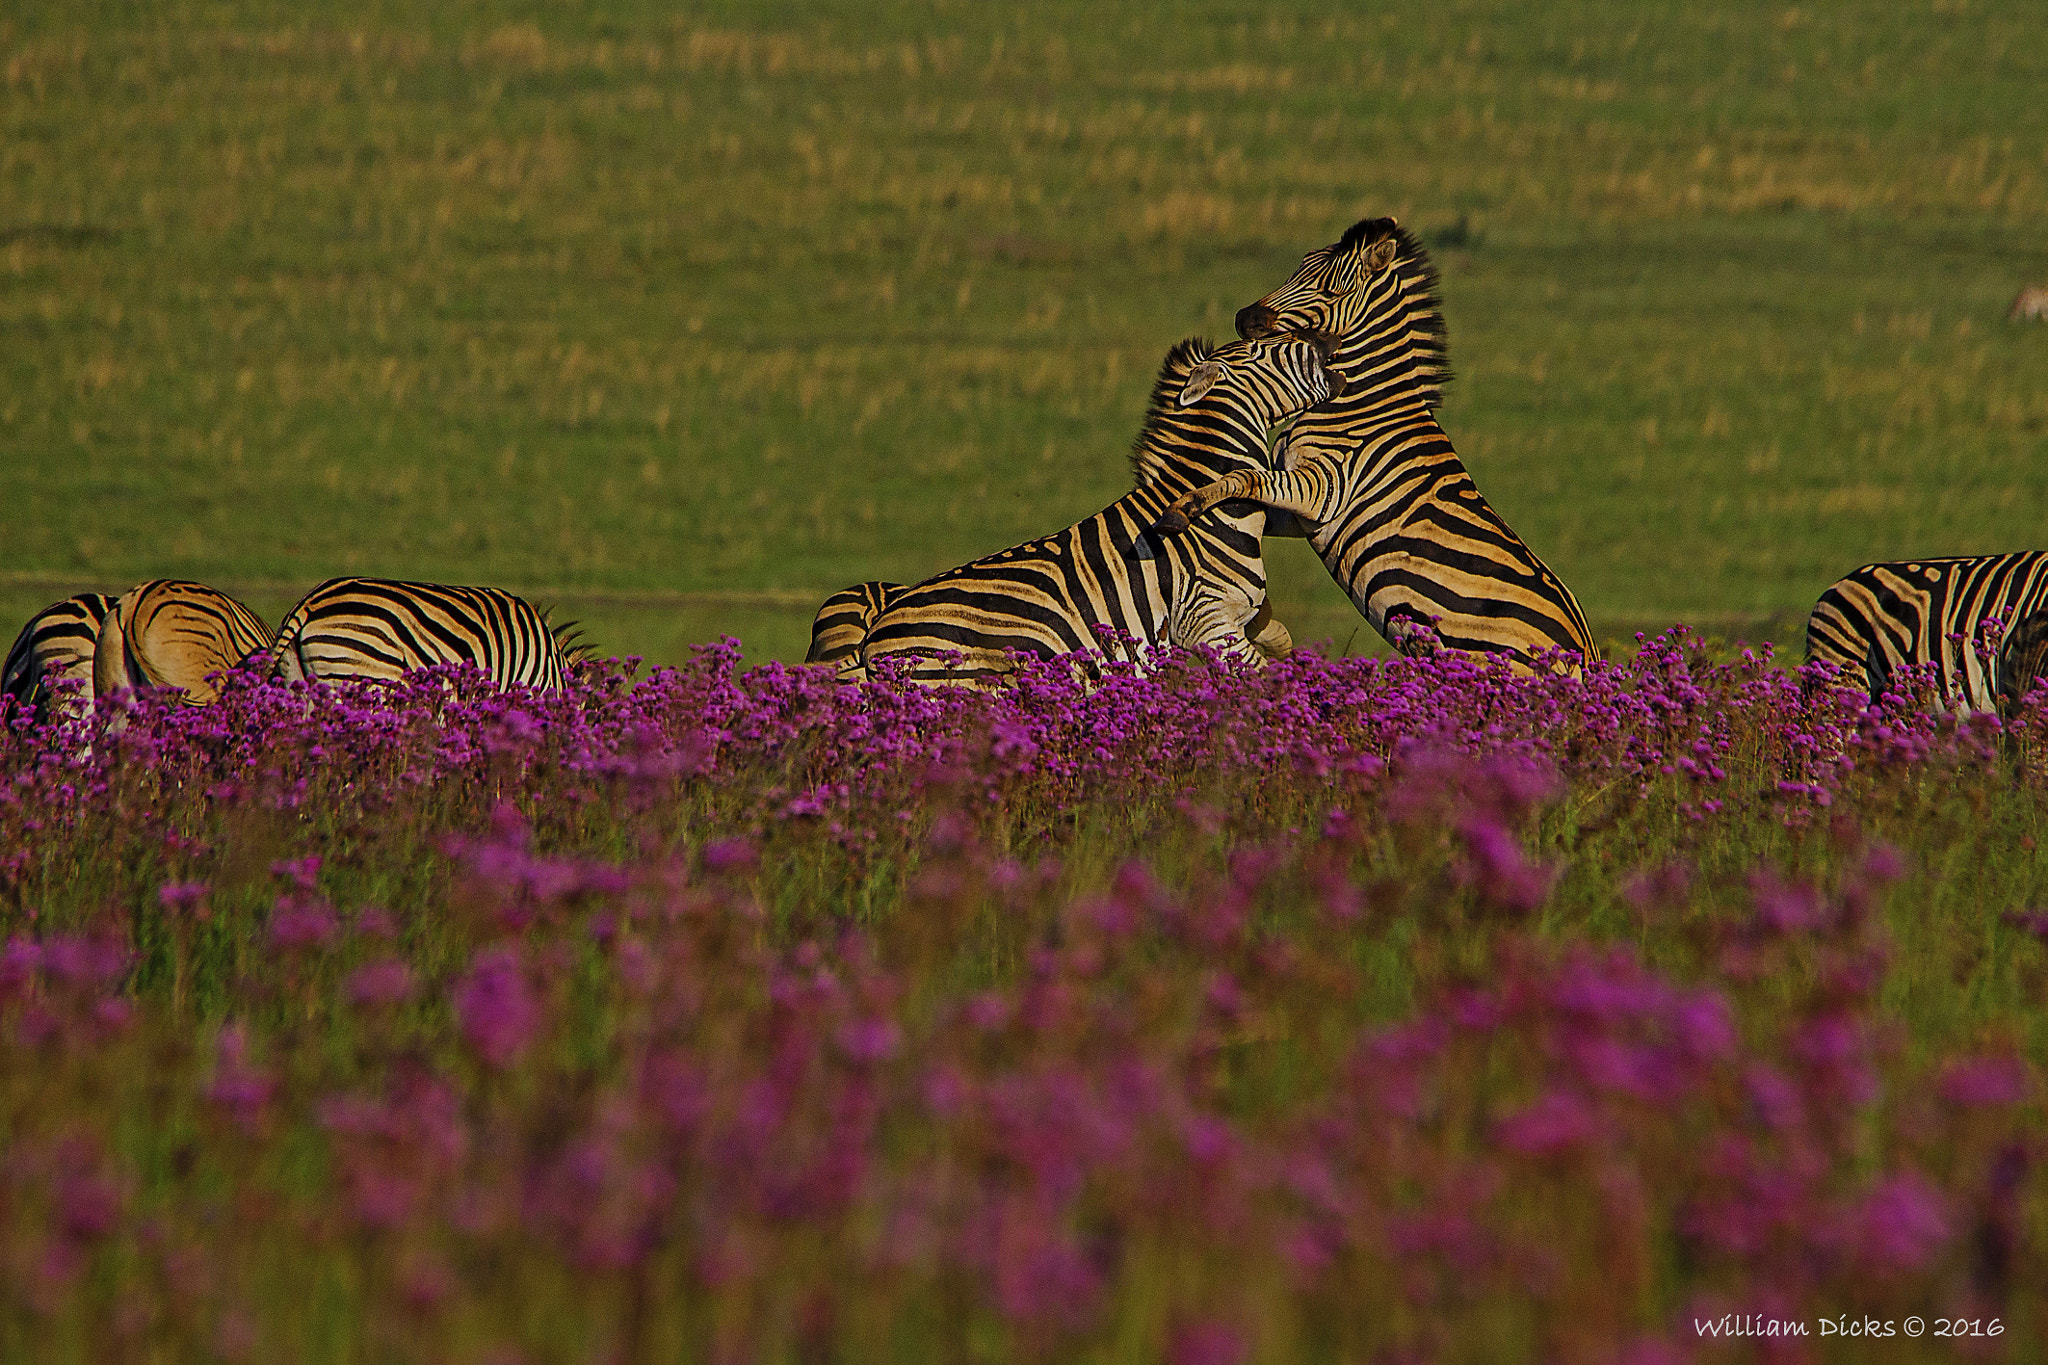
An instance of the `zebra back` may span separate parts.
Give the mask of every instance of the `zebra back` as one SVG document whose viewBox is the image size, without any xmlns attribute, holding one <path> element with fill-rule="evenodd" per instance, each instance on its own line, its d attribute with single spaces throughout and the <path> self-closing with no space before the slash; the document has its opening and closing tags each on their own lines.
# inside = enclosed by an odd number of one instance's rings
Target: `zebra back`
<svg viewBox="0 0 2048 1365">
<path fill-rule="evenodd" d="M 1330 492 L 1312 512 L 1309 538 L 1322 561 L 1376 630 L 1403 650 L 1441 646 L 1526 659 L 1548 649 L 1565 649 L 1596 658 L 1597 647 L 1577 598 L 1482 497 L 1433 412 L 1451 375 L 1436 274 L 1423 246 L 1390 218 L 1361 220 L 1333 245 L 1310 252 L 1288 283 L 1237 313 L 1237 326 L 1246 337 L 1311 328 L 1338 338 L 1332 364 L 1347 385 L 1341 395 L 1301 415 L 1288 432 L 1286 459 L 1323 464 Z"/>
<path fill-rule="evenodd" d="M 1267 648 L 1280 648 L 1287 633 L 1257 616 L 1266 599 L 1259 540 L 1266 520 L 1261 508 L 1207 519 L 1197 533 L 1160 541 L 1145 534 L 1160 511 L 1180 493 L 1240 468 L 1262 466 L 1268 458 L 1267 435 L 1272 424 L 1329 396 L 1339 386 L 1315 340 L 1237 342 L 1221 348 L 1190 339 L 1173 348 L 1164 363 L 1131 458 L 1138 487 L 1101 512 L 1062 531 L 958 567 L 893 594 L 868 631 L 860 653 L 860 673 L 880 657 L 910 656 L 914 680 L 990 683 L 1011 673 L 1018 653 L 1040 657 L 1081 651 L 1107 657 L 1118 649 L 1101 632 L 1135 641 L 1140 659 L 1162 644 L 1206 644 L 1255 664 L 1264 657 L 1243 632 L 1253 622 Z"/>
<path fill-rule="evenodd" d="M 43 609 L 23 626 L 0 668 L 0 695 L 12 696 L 22 708 L 41 708 L 46 700 L 62 696 L 61 711 L 74 717 L 91 711 L 94 651 L 105 619 L 114 608 L 118 599 L 103 593 L 80 593 Z M 80 686 L 59 694 L 57 685 L 75 680 Z"/>
<path fill-rule="evenodd" d="M 1973 710 L 1993 709 L 2005 687 L 2000 677 L 2007 656 L 2020 661 L 2001 641 L 1985 636 L 1983 623 L 1994 620 L 2003 635 L 2048 607 L 2048 552 L 2034 551 L 1999 555 L 1871 563 L 1860 567 L 1831 585 L 1817 600 L 1807 624 L 1806 658 L 1836 664 L 1864 683 L 1873 701 L 1885 691 L 1894 673 L 1904 665 L 1935 664 L 1942 700 Z"/>
<path fill-rule="evenodd" d="M 395 679 L 410 671 L 442 664 L 470 664 L 482 670 L 497 684 L 556 689 L 565 685 L 567 663 L 587 652 L 564 628 L 551 626 L 547 613 L 514 594 L 493 588 L 349 577 L 322 582 L 286 615 L 272 652 L 278 671 L 286 680 Z"/>
<path fill-rule="evenodd" d="M 153 580 L 135 586 L 117 602 L 104 623 L 95 647 L 94 684 L 96 696 L 110 696 L 129 687 L 171 687 L 183 690 L 186 704 L 205 705 L 217 700 L 218 690 L 210 676 L 241 665 L 268 650 L 274 637 L 266 625 L 238 600 L 207 586 L 184 580 Z"/>
</svg>

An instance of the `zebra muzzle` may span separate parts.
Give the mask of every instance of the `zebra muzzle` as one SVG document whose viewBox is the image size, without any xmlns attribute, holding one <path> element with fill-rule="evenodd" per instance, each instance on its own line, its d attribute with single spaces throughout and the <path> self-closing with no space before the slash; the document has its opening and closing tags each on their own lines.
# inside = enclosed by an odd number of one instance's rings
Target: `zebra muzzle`
<svg viewBox="0 0 2048 1365">
<path fill-rule="evenodd" d="M 1269 336 L 1278 331 L 1278 314 L 1270 307 L 1262 303 L 1254 303 L 1239 310 L 1234 319 L 1235 328 L 1240 339 L 1255 340 Z"/>
</svg>

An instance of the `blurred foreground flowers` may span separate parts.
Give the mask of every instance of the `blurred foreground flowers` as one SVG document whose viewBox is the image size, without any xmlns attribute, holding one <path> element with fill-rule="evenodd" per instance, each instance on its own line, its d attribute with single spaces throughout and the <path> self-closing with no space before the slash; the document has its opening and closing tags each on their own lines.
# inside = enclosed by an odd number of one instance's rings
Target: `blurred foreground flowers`
<svg viewBox="0 0 2048 1365">
<path fill-rule="evenodd" d="M 124 734 L 12 724 L 0 750 L 0 1347 L 13 1359 L 518 1361 L 1027 1359 L 1659 1362 L 1868 1358 L 1868 1341 L 1821 1334 L 1821 1319 L 1965 1318 L 1999 1334 L 1886 1341 L 1887 1358 L 2030 1360 L 2048 1330 L 2041 1066 L 2048 950 L 2035 895 L 2044 714 L 1956 721 L 1909 689 L 1882 706 L 1750 656 L 1719 665 L 1677 632 L 1625 663 L 1521 680 L 1457 655 L 1384 662 L 1295 657 L 1255 674 L 1184 656 L 1146 678 L 1114 671 L 1087 691 L 1049 667 L 1004 696 L 836 685 L 816 670 L 740 670 L 728 644 L 673 672 L 589 667 L 564 694 L 495 693 L 460 673 L 357 689 L 297 691 L 241 679 L 204 711 L 141 698 Z M 1805 1321 L 1804 1340 L 1703 1332 L 1729 1319 Z"/>
</svg>

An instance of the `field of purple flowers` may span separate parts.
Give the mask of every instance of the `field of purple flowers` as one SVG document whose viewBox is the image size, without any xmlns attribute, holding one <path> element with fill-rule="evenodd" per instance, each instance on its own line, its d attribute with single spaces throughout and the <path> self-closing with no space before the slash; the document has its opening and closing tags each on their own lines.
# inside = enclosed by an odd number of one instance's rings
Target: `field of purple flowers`
<svg viewBox="0 0 2048 1365">
<path fill-rule="evenodd" d="M 1613 1362 L 2034 1359 L 2048 1330 L 2048 1203 L 2040 1070 L 2048 1058 L 2048 913 L 2039 912 L 2048 709 L 1957 722 L 1908 693 L 1879 706 L 1746 652 L 1722 662 L 1678 631 L 1623 662 L 1523 679 L 1467 658 L 1287 660 L 1253 673 L 1182 655 L 1146 677 L 1114 669 L 1088 687 L 1050 666 L 1003 695 L 833 684 L 821 670 L 741 669 L 730 641 L 676 671 L 590 666 L 564 694 L 495 693 L 460 675 L 310 692 L 242 679 L 206 710 L 131 697 L 124 731 L 7 724 L 0 754 L 0 1354 L 13 1360 L 577 1361 Z"/>
</svg>

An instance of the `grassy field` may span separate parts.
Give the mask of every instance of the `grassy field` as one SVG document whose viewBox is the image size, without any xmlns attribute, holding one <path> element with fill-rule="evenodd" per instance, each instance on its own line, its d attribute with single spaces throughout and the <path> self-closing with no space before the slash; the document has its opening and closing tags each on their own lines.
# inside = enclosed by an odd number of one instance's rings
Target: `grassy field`
<svg viewBox="0 0 2048 1365">
<path fill-rule="evenodd" d="M 41 5 L 0 18 L 0 631 L 61 592 L 179 573 L 238 590 L 273 617 L 317 579 L 348 571 L 505 584 L 554 600 L 608 651 L 676 660 L 694 640 L 737 633 L 755 657 L 800 658 L 815 600 L 866 576 L 911 580 L 1089 513 L 1128 486 L 1124 456 L 1157 360 L 1183 334 L 1228 335 L 1231 315 L 1361 214 L 1393 212 L 1437 242 L 1458 373 L 1443 419 L 1488 495 L 1613 634 L 1676 620 L 1792 642 L 1815 594 L 1866 559 L 2037 547 L 2048 494 L 2048 331 L 2001 321 L 2020 284 L 2048 280 L 2048 54 L 2028 6 L 1396 5 L 1354 20 L 1319 7 L 1097 6 L 696 5 L 352 7 L 312 16 L 295 4 Z M 1364 648 L 1370 633 L 1297 542 L 1274 546 L 1276 601 L 1298 637 Z"/>
</svg>

